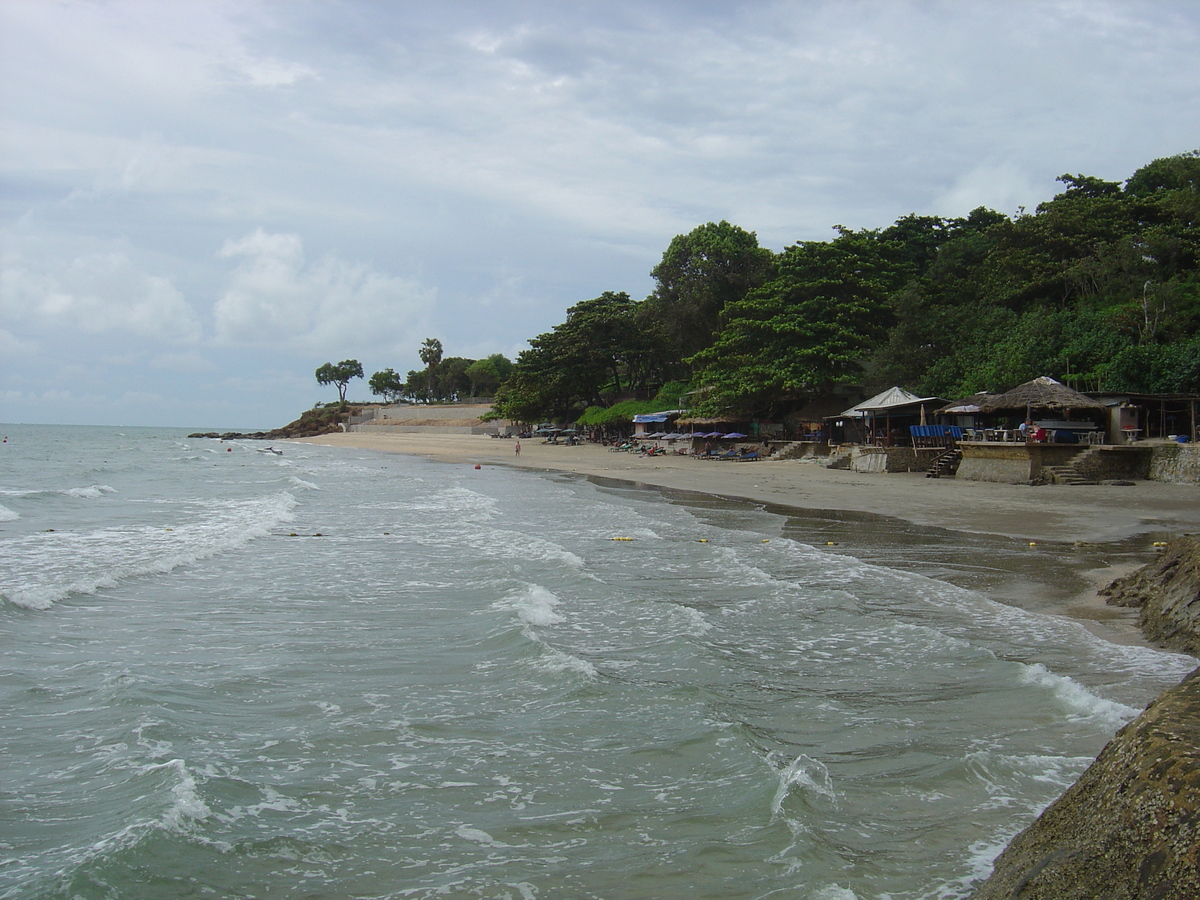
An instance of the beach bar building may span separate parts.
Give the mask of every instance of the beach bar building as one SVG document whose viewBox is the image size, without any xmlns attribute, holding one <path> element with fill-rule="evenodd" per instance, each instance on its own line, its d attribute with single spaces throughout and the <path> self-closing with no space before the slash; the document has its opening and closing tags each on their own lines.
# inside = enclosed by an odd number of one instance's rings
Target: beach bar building
<svg viewBox="0 0 1200 900">
<path fill-rule="evenodd" d="M 978 405 L 980 424 L 965 433 L 958 446 L 962 456 L 956 475 L 967 480 L 1019 483 L 1055 481 L 1096 480 L 1100 477 L 1143 477 L 1149 462 L 1149 450 L 1125 445 L 1105 445 L 1106 405 L 1044 375 L 1004 393 L 982 398 Z M 1032 427 L 1023 431 L 1019 425 L 1027 421 Z M 1036 433 L 1041 439 L 1030 439 Z"/>
</svg>

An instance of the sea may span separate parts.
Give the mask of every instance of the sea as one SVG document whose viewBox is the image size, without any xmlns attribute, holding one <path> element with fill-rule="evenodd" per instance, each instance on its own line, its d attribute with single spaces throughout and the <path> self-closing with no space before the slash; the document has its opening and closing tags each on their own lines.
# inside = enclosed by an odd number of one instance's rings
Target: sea
<svg viewBox="0 0 1200 900">
<path fill-rule="evenodd" d="M 919 528 L 873 517 L 779 508 L 622 482 L 304 444 L 190 438 L 180 429 L 4 425 L 0 456 L 0 898 L 448 898 L 783 898 L 833 900 L 967 897 L 1008 841 L 1077 778 L 1117 729 L 1195 666 L 1194 658 L 1110 639 L 1055 609 L 1099 553 L 1133 553 L 1137 547 L 1077 548 Z"/>
</svg>

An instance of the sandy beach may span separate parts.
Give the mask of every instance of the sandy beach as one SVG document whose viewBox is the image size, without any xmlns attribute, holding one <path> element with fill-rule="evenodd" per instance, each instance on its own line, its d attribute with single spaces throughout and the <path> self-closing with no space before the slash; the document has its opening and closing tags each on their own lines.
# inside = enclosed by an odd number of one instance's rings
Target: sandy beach
<svg viewBox="0 0 1200 900">
<path fill-rule="evenodd" d="M 1069 485 L 1028 486 L 927 478 L 921 473 L 864 474 L 828 469 L 813 461 L 768 459 L 754 462 L 712 461 L 680 456 L 644 457 L 591 444 L 576 446 L 545 444 L 539 439 L 522 440 L 520 456 L 513 451 L 515 442 L 480 435 L 348 433 L 302 439 L 306 442 L 425 456 L 448 463 L 515 466 L 534 470 L 567 472 L 808 510 L 835 510 L 868 513 L 956 531 L 1004 536 L 1023 541 L 1110 542 L 1145 534 L 1151 541 L 1200 530 L 1200 486 L 1139 482 L 1133 486 Z"/>
<path fill-rule="evenodd" d="M 645 457 L 590 444 L 571 446 L 547 444 L 538 439 L 523 440 L 519 457 L 514 442 L 480 435 L 348 433 L 301 439 L 307 443 L 418 455 L 450 464 L 482 468 L 504 466 L 614 480 L 690 494 L 750 501 L 784 513 L 795 512 L 804 525 L 796 537 L 810 543 L 837 545 L 836 550 L 955 582 L 1005 602 L 1069 616 L 1109 640 L 1124 643 L 1145 643 L 1136 626 L 1137 611 L 1107 606 L 1097 592 L 1113 580 L 1152 559 L 1156 542 L 1200 530 L 1200 486 L 1145 482 L 1127 486 L 1015 485 L 928 478 L 919 473 L 866 474 L 828 469 L 811 460 L 712 461 L 680 456 Z"/>
</svg>

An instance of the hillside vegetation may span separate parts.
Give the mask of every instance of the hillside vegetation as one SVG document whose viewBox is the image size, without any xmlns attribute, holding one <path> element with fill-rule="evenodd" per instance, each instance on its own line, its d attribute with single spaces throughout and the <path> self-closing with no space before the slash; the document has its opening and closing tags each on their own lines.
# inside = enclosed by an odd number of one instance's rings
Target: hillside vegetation
<svg viewBox="0 0 1200 900">
<path fill-rule="evenodd" d="M 1046 374 L 1086 391 L 1200 392 L 1200 150 L 1152 161 L 1120 184 L 1084 175 L 1062 175 L 1062 191 L 1036 208 L 1011 217 L 982 207 L 961 218 L 909 215 L 882 229 L 857 231 L 836 225 L 832 240 L 798 242 L 777 253 L 759 246 L 755 234 L 727 222 L 708 223 L 674 239 L 652 272 L 656 288 L 642 301 L 612 290 L 568 308 L 564 322 L 530 340 L 496 393 L 496 414 L 516 420 L 571 419 L 634 398 L 661 409 L 679 402 L 680 387 L 693 389 L 688 404 L 698 413 L 747 417 L 780 417 L 843 384 L 859 385 L 866 394 L 897 383 L 925 395 L 960 397 L 982 390 L 998 391 Z"/>
</svg>

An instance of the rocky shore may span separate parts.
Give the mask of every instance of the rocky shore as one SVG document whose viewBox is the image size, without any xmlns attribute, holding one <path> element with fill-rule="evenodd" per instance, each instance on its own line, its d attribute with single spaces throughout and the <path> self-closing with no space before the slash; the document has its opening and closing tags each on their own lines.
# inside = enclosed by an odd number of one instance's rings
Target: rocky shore
<svg viewBox="0 0 1200 900">
<path fill-rule="evenodd" d="M 1149 639 L 1166 647 L 1200 657 L 1200 536 L 1185 535 L 1169 543 L 1158 560 L 1123 578 L 1119 578 L 1101 592 L 1110 605 L 1140 608 L 1139 625 Z"/>
<path fill-rule="evenodd" d="M 1199 668 L 1176 687 L 1162 694 L 1134 721 L 1117 733 L 1075 785 L 1056 801 L 997 858 L 992 875 L 974 893 L 975 900 L 1187 900 L 1200 897 L 1200 672 Z M 1150 639 L 1194 656 L 1200 649 L 1200 538 L 1188 535 L 1171 542 L 1158 560 L 1116 581 L 1103 591 L 1110 604 L 1141 607 L 1140 625 Z"/>
<path fill-rule="evenodd" d="M 189 438 L 207 438 L 223 440 L 280 440 L 313 437 L 342 432 L 342 424 L 358 412 L 358 407 L 344 407 L 330 406 L 307 410 L 296 420 L 281 428 L 265 431 L 247 433 L 239 432 L 200 432 L 189 434 Z"/>
</svg>

